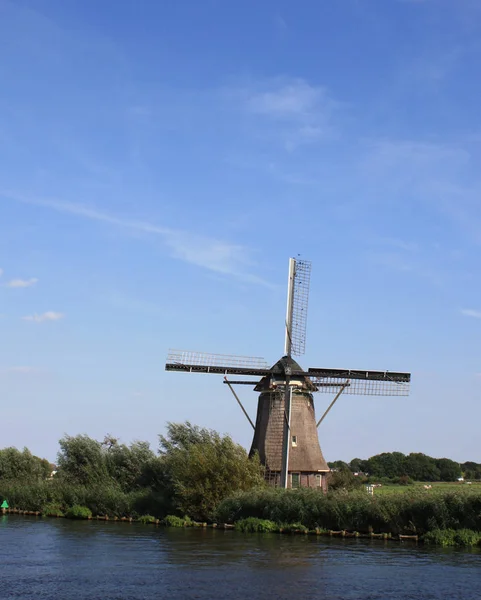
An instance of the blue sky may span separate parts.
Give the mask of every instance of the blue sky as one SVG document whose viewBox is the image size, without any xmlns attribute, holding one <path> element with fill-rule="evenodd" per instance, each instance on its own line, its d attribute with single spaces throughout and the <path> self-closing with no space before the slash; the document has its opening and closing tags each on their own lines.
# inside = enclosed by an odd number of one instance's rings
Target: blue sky
<svg viewBox="0 0 481 600">
<path fill-rule="evenodd" d="M 481 460 L 479 440 L 481 365 L 481 199 L 481 121 L 480 112 L 481 4 L 476 0 L 345 0 L 341 2 L 185 0 L 180 2 L 64 0 L 0 1 L 0 385 L 0 446 L 26 446 L 54 460 L 58 440 L 64 433 L 117 434 L 124 442 L 147 438 L 154 446 L 167 421 L 189 421 L 225 432 L 248 448 L 252 431 L 220 377 L 166 373 L 163 366 L 168 348 L 261 356 L 274 363 L 282 354 L 288 256 L 300 255 L 313 261 L 305 367 L 314 366 L 413 371 L 412 395 L 408 398 L 343 397 L 321 427 L 321 445 L 328 460 L 366 457 L 385 450 L 416 451 L 463 460 Z M 239 391 L 251 414 L 255 416 L 256 395 L 243 388 Z M 317 395 L 318 414 L 329 402 L 329 396 Z"/>
</svg>

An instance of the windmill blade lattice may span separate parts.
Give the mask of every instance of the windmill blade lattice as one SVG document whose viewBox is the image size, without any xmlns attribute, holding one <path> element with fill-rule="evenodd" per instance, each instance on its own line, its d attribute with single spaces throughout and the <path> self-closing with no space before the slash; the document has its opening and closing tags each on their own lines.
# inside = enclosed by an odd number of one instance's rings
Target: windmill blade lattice
<svg viewBox="0 0 481 600">
<path fill-rule="evenodd" d="M 371 380 L 349 379 L 346 386 L 343 391 L 343 394 L 354 395 L 391 396 L 408 396 L 410 391 L 410 383 L 386 380 Z M 317 392 L 324 393 L 336 394 L 342 386 L 346 383 L 346 379 L 328 378 L 311 378 L 312 382 L 318 387 Z"/>
<path fill-rule="evenodd" d="M 258 357 L 216 354 L 192 351 L 174 350 L 169 350 L 165 368 L 169 371 L 199 372 L 204 373 L 233 374 L 262 376 L 269 372 L 269 366 L 265 359 Z"/>
<path fill-rule="evenodd" d="M 306 260 L 296 260 L 295 267 L 292 312 L 291 347 L 292 354 L 299 356 L 305 354 L 307 317 L 311 269 L 311 262 Z"/>
</svg>

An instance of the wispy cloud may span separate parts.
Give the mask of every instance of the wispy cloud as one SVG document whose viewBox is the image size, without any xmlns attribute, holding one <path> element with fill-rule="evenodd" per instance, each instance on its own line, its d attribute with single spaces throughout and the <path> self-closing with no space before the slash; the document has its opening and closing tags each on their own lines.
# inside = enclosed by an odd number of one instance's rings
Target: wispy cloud
<svg viewBox="0 0 481 600">
<path fill-rule="evenodd" d="M 3 269 L 0 268 L 0 278 L 3 274 Z"/>
<path fill-rule="evenodd" d="M 473 318 L 480 319 L 481 319 L 481 310 L 471 309 L 463 309 L 460 311 L 462 315 Z"/>
<path fill-rule="evenodd" d="M 16 366 L 4 367 L 0 368 L 0 372 L 7 374 L 22 374 L 26 375 L 39 373 L 41 371 L 36 367 L 21 365 L 23 366 Z"/>
<path fill-rule="evenodd" d="M 265 85 L 265 89 L 261 89 L 252 93 L 247 99 L 247 105 L 248 109 L 255 113 L 262 114 L 275 118 L 281 119 L 294 117 L 299 118 L 312 117 L 324 101 L 326 96 L 326 91 L 322 88 L 312 86 L 304 80 L 295 80 L 288 82 L 275 82 Z"/>
<path fill-rule="evenodd" d="M 439 143 L 428 141 L 388 139 L 367 141 L 368 152 L 363 167 L 379 177 L 380 172 L 391 177 L 397 173 L 405 180 L 422 179 L 438 173 L 440 169 L 453 173 L 457 172 L 470 162 L 470 154 L 465 148 L 449 143 Z"/>
<path fill-rule="evenodd" d="M 271 285 L 259 277 L 248 272 L 248 268 L 252 266 L 249 249 L 244 246 L 181 230 L 160 226 L 149 222 L 120 217 L 80 204 L 49 199 L 32 198 L 8 192 L 0 193 L 3 197 L 17 202 L 49 209 L 94 221 L 100 222 L 134 232 L 155 235 L 161 237 L 163 242 L 170 251 L 172 257 L 219 273 L 234 276 L 242 281 L 266 285 Z"/>
<path fill-rule="evenodd" d="M 65 315 L 62 313 L 51 311 L 47 311 L 46 313 L 40 314 L 29 315 L 23 317 L 23 320 L 37 322 L 37 323 L 49 321 L 56 321 L 64 318 Z"/>
<path fill-rule="evenodd" d="M 234 86 L 228 90 L 228 94 L 240 107 L 246 114 L 254 118 L 263 120 L 263 126 L 258 123 L 257 131 L 258 135 L 269 135 L 281 139 L 286 149 L 291 150 L 302 144 L 315 142 L 332 136 L 334 131 L 332 120 L 335 112 L 341 105 L 332 98 L 327 88 L 317 85 L 313 85 L 303 79 L 297 78 L 277 77 L 261 80 L 250 80 L 240 85 Z"/>
<path fill-rule="evenodd" d="M 445 286 L 447 274 L 445 267 L 445 261 L 440 265 L 438 260 L 432 258 L 432 249 L 414 242 L 393 237 L 383 237 L 369 236 L 367 240 L 370 245 L 379 249 L 373 249 L 365 255 L 370 263 L 381 266 L 388 271 L 402 273 L 429 283 L 439 288 Z"/>
<path fill-rule="evenodd" d="M 47 373 L 43 368 L 28 365 L 18 365 L 8 366 L 0 365 L 0 379 L 9 378 L 23 381 L 35 377 L 41 376 Z"/>
<path fill-rule="evenodd" d="M 12 280 L 5 284 L 7 286 L 5 287 L 14 288 L 26 288 L 34 286 L 38 281 L 38 279 L 36 278 L 31 278 L 27 280 L 20 279 L 16 279 Z"/>
<path fill-rule="evenodd" d="M 449 227 L 457 226 L 477 242 L 481 244 L 481 212 L 479 202 L 481 191 L 481 181 L 479 177 L 476 159 L 476 149 L 463 141 L 446 141 L 392 140 L 371 140 L 364 143 L 365 153 L 358 166 L 359 173 L 370 196 L 372 203 L 397 204 L 402 198 L 406 211 L 419 210 L 420 206 L 439 214 L 445 218 Z"/>
</svg>

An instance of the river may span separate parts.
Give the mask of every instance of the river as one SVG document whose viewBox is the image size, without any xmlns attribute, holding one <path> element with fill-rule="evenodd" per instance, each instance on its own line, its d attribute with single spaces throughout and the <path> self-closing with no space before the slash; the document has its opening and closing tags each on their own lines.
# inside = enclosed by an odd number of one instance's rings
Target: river
<svg viewBox="0 0 481 600">
<path fill-rule="evenodd" d="M 88 521 L 75 521 L 6 515 L 0 517 L 0 600 L 145 600 L 166 598 L 170 600 L 263 599 L 389 600 L 394 599 L 432 600 L 481 599 L 481 554 L 478 550 L 468 551 L 436 549 L 405 543 L 358 540 L 333 540 L 311 536 L 294 536 L 271 534 L 242 534 L 232 531 L 205 529 L 167 529 L 149 525 Z"/>
</svg>

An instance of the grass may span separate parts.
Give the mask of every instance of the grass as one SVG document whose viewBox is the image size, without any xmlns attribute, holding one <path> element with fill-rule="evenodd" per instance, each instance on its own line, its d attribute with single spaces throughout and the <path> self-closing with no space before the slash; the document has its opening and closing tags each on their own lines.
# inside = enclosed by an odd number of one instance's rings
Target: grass
<svg viewBox="0 0 481 600">
<path fill-rule="evenodd" d="M 168 515 L 163 519 L 163 524 L 169 527 L 189 527 L 193 525 L 193 521 L 187 516 L 181 517 L 174 515 Z"/>
<path fill-rule="evenodd" d="M 216 513 L 219 521 L 232 523 L 250 517 L 269 520 L 278 523 L 299 523 L 311 530 L 318 529 L 357 531 L 362 533 L 377 532 L 399 534 L 413 534 L 422 535 L 434 529 L 469 529 L 481 532 L 481 489 L 470 486 L 444 491 L 425 490 L 419 486 L 405 486 L 409 489 L 402 493 L 395 493 L 396 489 L 393 485 L 394 492 L 377 494 L 369 496 L 364 490 L 349 492 L 343 490 L 333 491 L 325 495 L 314 489 L 283 490 L 279 489 L 259 489 L 235 495 L 221 502 Z"/>
<path fill-rule="evenodd" d="M 259 519 L 254 517 L 248 517 L 240 520 L 235 523 L 235 529 L 238 531 L 250 533 L 257 533 L 276 532 L 279 530 L 279 526 L 272 521 L 263 519 Z"/>
<path fill-rule="evenodd" d="M 452 492 L 473 490 L 481 493 L 481 482 L 474 482 L 470 485 L 463 482 L 415 482 L 410 485 L 388 484 L 382 484 L 382 487 L 375 488 L 374 493 L 376 495 L 382 495 L 387 494 L 412 492 L 413 490 L 431 492 Z M 431 489 L 425 490 L 424 485 L 432 485 Z"/>
<path fill-rule="evenodd" d="M 441 530 L 437 529 L 427 533 L 423 539 L 425 543 L 443 546 L 450 546 L 471 547 L 480 545 L 481 541 L 481 533 L 467 529 L 455 530 L 451 529 Z"/>
<path fill-rule="evenodd" d="M 156 523 L 156 519 L 154 516 L 150 515 L 143 515 L 138 518 L 138 521 L 143 524 L 151 524 Z"/>
<path fill-rule="evenodd" d="M 66 511 L 65 516 L 70 519 L 88 519 L 92 517 L 92 513 L 88 507 L 78 505 L 74 505 L 74 506 L 70 508 Z"/>
</svg>

